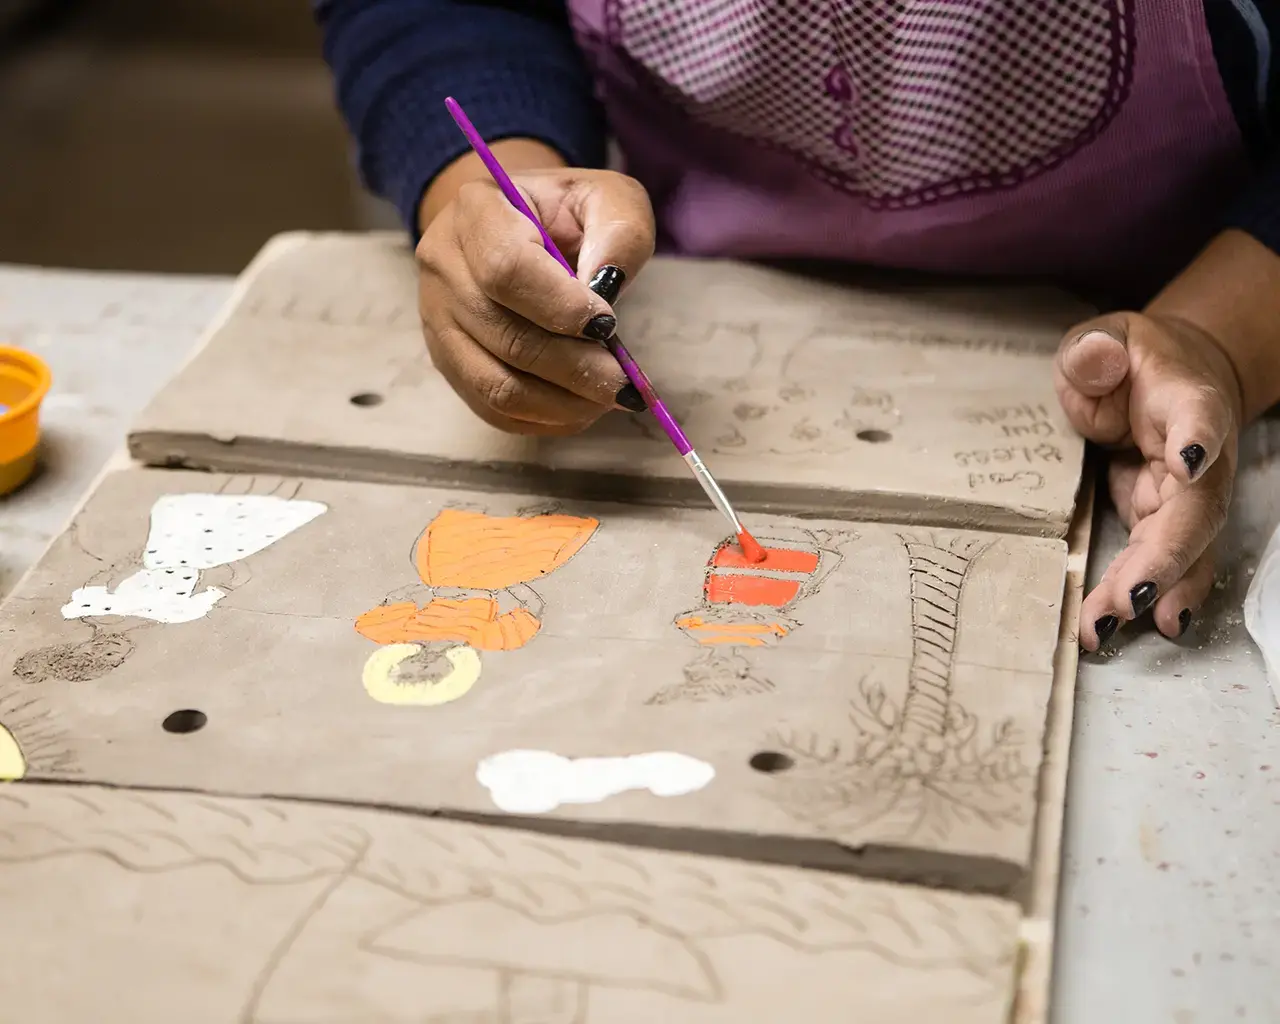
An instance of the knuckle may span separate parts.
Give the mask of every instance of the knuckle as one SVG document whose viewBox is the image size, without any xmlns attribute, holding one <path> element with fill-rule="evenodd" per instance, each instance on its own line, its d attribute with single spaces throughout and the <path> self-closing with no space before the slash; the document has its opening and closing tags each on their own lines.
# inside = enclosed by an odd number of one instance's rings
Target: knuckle
<svg viewBox="0 0 1280 1024">
<path fill-rule="evenodd" d="M 460 216 L 465 219 L 471 216 L 491 198 L 491 188 L 487 182 L 479 181 L 472 181 L 464 184 L 458 189 L 454 199 L 454 204 Z"/>
<path fill-rule="evenodd" d="M 1211 537 L 1216 535 L 1226 523 L 1230 510 L 1231 496 L 1229 491 L 1225 492 L 1216 489 L 1205 495 L 1204 515 Z"/>
<path fill-rule="evenodd" d="M 1170 584 L 1183 576 L 1193 560 L 1193 553 L 1188 545 L 1184 542 L 1178 541 L 1170 545 L 1165 552 L 1165 556 L 1169 565 L 1173 571 L 1170 574 Z"/>
<path fill-rule="evenodd" d="M 433 275 L 439 275 L 441 267 L 441 255 L 443 246 L 439 239 L 428 230 L 419 241 L 415 249 L 415 260 L 421 271 Z"/>
<path fill-rule="evenodd" d="M 483 387 L 482 397 L 486 406 L 497 413 L 508 415 L 519 409 L 522 397 L 522 385 L 515 375 L 504 373 L 486 383 Z"/>
<path fill-rule="evenodd" d="M 505 361 L 519 369 L 530 370 L 540 362 L 546 353 L 550 340 L 547 336 L 529 324 L 522 324 L 507 317 L 500 328 L 500 351 Z"/>
<path fill-rule="evenodd" d="M 522 262 L 521 250 L 516 245 L 507 245 L 490 246 L 477 259 L 473 269 L 476 281 L 484 292 L 492 297 L 497 293 L 502 294 L 509 290 L 512 282 L 518 276 Z"/>
</svg>

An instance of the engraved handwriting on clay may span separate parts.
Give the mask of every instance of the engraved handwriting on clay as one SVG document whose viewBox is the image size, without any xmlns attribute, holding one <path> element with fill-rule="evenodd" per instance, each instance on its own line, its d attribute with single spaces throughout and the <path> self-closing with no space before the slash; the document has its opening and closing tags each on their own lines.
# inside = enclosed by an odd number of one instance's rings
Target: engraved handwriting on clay
<svg viewBox="0 0 1280 1024">
<path fill-rule="evenodd" d="M 985 425 L 1000 426 L 1025 424 L 1037 422 L 1052 422 L 1048 408 L 1042 403 L 1033 404 L 1023 403 L 1009 406 L 1000 406 L 982 409 L 962 409 L 957 412 L 956 416 L 964 422 L 979 426 Z"/>
<path fill-rule="evenodd" d="M 547 751 L 529 750 L 512 750 L 484 759 L 477 768 L 476 779 L 488 790 L 495 805 L 509 813 L 535 814 L 549 812 L 564 804 L 598 803 L 610 797 L 632 790 L 647 790 L 656 796 L 670 797 L 684 795 L 703 789 L 716 775 L 711 765 L 686 755 L 670 752 L 658 752 L 627 756 L 570 759 Z"/>
<path fill-rule="evenodd" d="M 1031 470 L 1021 470 L 1010 473 L 993 472 L 987 473 L 969 473 L 968 478 L 968 485 L 971 490 L 977 490 L 985 486 L 1001 486 L 1012 485 L 1028 492 L 1042 490 L 1045 485 L 1045 478 L 1040 472 Z"/>
<path fill-rule="evenodd" d="M 1045 438 L 1057 436 L 1058 432 L 1048 408 L 1042 403 L 1023 403 L 1018 405 L 993 407 L 982 409 L 964 409 L 957 412 L 957 418 L 968 424 L 979 427 L 991 427 L 994 434 L 1003 439 L 1032 438 Z"/>
<path fill-rule="evenodd" d="M 114 591 L 99 585 L 77 588 L 61 612 L 68 619 L 109 615 L 134 616 L 167 623 L 189 622 L 205 616 L 226 593 L 214 586 L 197 593 L 201 572 L 246 559 L 307 524 L 326 511 L 326 506 L 317 502 L 266 495 L 235 495 L 195 493 L 162 496 L 152 507 L 149 532 L 142 560 L 143 567 L 118 584 Z"/>
<path fill-rule="evenodd" d="M 1033 446 L 1014 446 L 956 452 L 954 456 L 958 465 L 963 468 L 996 464 L 1024 463 L 1029 464 L 1063 462 L 1063 455 L 1059 448 L 1046 442 Z"/>
</svg>

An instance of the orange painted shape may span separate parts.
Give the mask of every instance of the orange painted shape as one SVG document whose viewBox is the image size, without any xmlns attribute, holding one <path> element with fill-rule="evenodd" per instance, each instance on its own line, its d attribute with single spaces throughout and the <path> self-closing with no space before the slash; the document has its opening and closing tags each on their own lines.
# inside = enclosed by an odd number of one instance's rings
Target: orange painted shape
<svg viewBox="0 0 1280 1024">
<path fill-rule="evenodd" d="M 808 573 L 812 572 L 818 567 L 819 558 L 816 553 L 801 550 L 764 547 L 765 555 L 764 561 L 752 562 L 746 558 L 741 548 L 732 543 L 723 545 L 713 556 L 712 565 L 718 568 L 751 568 Z"/>
<path fill-rule="evenodd" d="M 730 574 L 711 573 L 707 579 L 705 590 L 707 599 L 714 603 L 732 603 L 755 606 L 764 605 L 780 608 L 796 598 L 800 589 L 800 583 L 792 580 Z"/>
<path fill-rule="evenodd" d="M 599 523 L 595 519 L 562 515 L 547 515 L 528 517 L 493 517 L 482 513 L 447 508 L 434 518 L 415 549 L 415 564 L 420 577 L 428 586 L 453 587 L 465 589 L 500 590 L 544 576 L 564 564 L 590 539 Z"/>
<path fill-rule="evenodd" d="M 767 642 L 766 638 L 770 636 L 782 637 L 788 633 L 788 629 L 779 623 L 726 623 L 708 622 L 699 616 L 689 616 L 676 621 L 676 625 L 690 634 L 700 645 L 711 645 L 730 644 L 753 647 L 764 646 Z"/>
<path fill-rule="evenodd" d="M 541 624 L 527 609 L 519 608 L 499 615 L 497 601 L 490 598 L 465 598 L 461 599 L 435 599 L 420 608 L 409 602 L 373 609 L 356 619 L 356 628 L 363 636 L 380 644 L 444 641 L 462 642 L 481 650 L 512 650 L 521 647 L 537 634 Z"/>
<path fill-rule="evenodd" d="M 417 612 L 417 606 L 411 602 L 400 602 L 395 604 L 374 608 L 358 616 L 355 622 L 355 628 L 361 635 L 374 642 L 383 645 L 405 642 L 405 633 L 407 624 Z"/>
</svg>

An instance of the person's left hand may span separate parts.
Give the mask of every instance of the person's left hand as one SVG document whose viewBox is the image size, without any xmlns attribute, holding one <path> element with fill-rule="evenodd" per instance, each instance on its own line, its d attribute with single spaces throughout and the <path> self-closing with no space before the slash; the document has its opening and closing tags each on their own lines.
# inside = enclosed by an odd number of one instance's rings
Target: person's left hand
<svg viewBox="0 0 1280 1024">
<path fill-rule="evenodd" d="M 1067 333 L 1055 361 L 1055 388 L 1069 420 L 1084 437 L 1101 445 L 1121 449 L 1112 455 L 1108 471 L 1109 488 L 1119 514 L 1130 528 L 1129 544 L 1111 563 L 1098 586 L 1083 601 L 1078 640 L 1087 651 L 1098 651 L 1122 624 L 1152 609 L 1159 632 L 1172 639 L 1182 634 L 1213 585 L 1212 542 L 1224 524 L 1232 494 L 1242 413 L 1242 389 L 1236 370 L 1219 344 L 1207 333 L 1183 319 L 1120 312 L 1092 320 Z"/>
</svg>

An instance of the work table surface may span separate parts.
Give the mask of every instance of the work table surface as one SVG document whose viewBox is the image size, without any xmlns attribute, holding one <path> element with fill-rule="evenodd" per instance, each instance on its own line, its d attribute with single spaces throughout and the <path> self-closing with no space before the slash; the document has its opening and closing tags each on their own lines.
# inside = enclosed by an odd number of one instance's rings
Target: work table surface
<svg viewBox="0 0 1280 1024">
<path fill-rule="evenodd" d="M 1280 419 L 1257 424 L 1244 434 L 1235 507 L 1222 543 L 1218 584 L 1186 638 L 1174 644 L 1150 630 L 1133 631 L 1110 658 L 1083 658 L 1077 688 L 1053 1024 L 1207 1024 L 1280 1021 L 1280 719 L 1259 655 L 1243 626 L 1242 602 L 1260 554 L 1280 518 Z M 32 484 L 0 503 L 0 596 L 7 592 L 59 531 L 107 458 L 119 449 L 130 420 L 185 359 L 232 289 L 231 279 L 93 274 L 0 266 L 0 343 L 28 348 L 50 363 L 56 382 L 43 414 L 46 465 Z M 1096 530 L 1091 580 L 1122 545 L 1125 531 L 1109 513 Z"/>
</svg>

